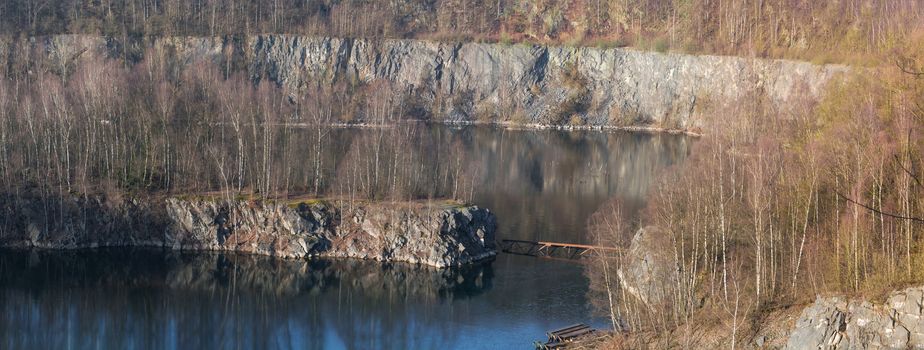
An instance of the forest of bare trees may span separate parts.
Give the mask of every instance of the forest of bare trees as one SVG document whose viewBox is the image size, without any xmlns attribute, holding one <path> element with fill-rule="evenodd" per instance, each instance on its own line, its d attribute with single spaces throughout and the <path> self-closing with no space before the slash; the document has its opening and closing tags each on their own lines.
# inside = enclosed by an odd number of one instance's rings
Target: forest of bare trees
<svg viewBox="0 0 924 350">
<path fill-rule="evenodd" d="M 591 229 L 600 244 L 626 246 L 637 228 L 655 224 L 670 236 L 671 247 L 667 251 L 677 275 L 670 288 L 672 295 L 667 305 L 645 305 L 624 294 L 613 270 L 623 262 L 619 255 L 597 260 L 590 272 L 597 303 L 607 314 L 628 322 L 622 326 L 637 330 L 673 330 L 675 345 L 691 346 L 706 329 L 721 329 L 729 346 L 748 337 L 773 311 L 813 300 L 816 295 L 835 292 L 872 297 L 924 280 L 924 201 L 924 186 L 921 182 L 924 169 L 924 48 L 914 39 L 884 59 L 878 68 L 858 73 L 833 84 L 825 98 L 818 102 L 806 101 L 789 114 L 770 110 L 759 96 L 750 96 L 730 110 L 717 112 L 717 117 L 735 115 L 735 119 L 716 129 L 696 143 L 692 156 L 677 171 L 669 172 L 652 192 L 649 205 L 640 223 L 621 216 L 618 202 L 604 208 L 592 219 Z"/>
<path fill-rule="evenodd" d="M 377 37 L 588 45 L 631 46 L 648 49 L 771 57 L 788 57 L 829 61 L 868 63 L 869 55 L 890 49 L 924 19 L 924 6 L 917 0 L 870 1 L 866 0 L 829 1 L 795 0 L 423 0 L 397 1 L 359 0 L 113 0 L 92 1 L 71 0 L 13 0 L 0 3 L 0 33 L 38 35 L 69 33 L 97 34 L 115 37 L 190 35 L 207 36 L 264 33 L 284 33 L 346 37 Z"/>
<path fill-rule="evenodd" d="M 285 91 L 270 83 L 257 83 L 235 74 L 227 78 L 216 64 L 202 63 L 187 67 L 171 67 L 161 54 L 148 53 L 145 60 L 128 68 L 116 60 L 88 60 L 60 75 L 45 71 L 0 81 L 0 186 L 5 192 L 36 191 L 58 194 L 189 194 L 218 192 L 276 198 L 292 195 L 338 196 L 359 199 L 409 199 L 443 197 L 467 199 L 471 192 L 473 174 L 463 159 L 434 159 L 432 151 L 455 146 L 436 141 L 428 129 L 400 122 L 406 112 L 386 86 L 309 88 L 297 91 Z M 350 133 L 336 126 L 338 122 L 362 112 L 370 128 Z"/>
</svg>

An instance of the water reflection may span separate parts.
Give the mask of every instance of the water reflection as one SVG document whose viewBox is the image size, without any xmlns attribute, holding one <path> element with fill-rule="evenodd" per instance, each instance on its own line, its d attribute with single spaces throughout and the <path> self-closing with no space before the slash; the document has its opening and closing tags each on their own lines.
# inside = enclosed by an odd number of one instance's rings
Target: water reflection
<svg viewBox="0 0 924 350">
<path fill-rule="evenodd" d="M 106 249 L 97 251 L 65 252 L 33 251 L 5 251 L 0 254 L 0 343 L 3 348 L 133 348 L 229 348 L 343 347 L 352 348 L 438 348 L 457 342 L 453 320 L 437 311 L 448 304 L 480 295 L 491 288 L 494 276 L 490 262 L 456 270 L 443 270 L 351 260 L 280 260 L 258 256 L 204 253 L 198 254 L 141 249 L 127 250 Z"/>
<path fill-rule="evenodd" d="M 621 132 L 518 131 L 493 128 L 466 128 L 456 131 L 454 137 L 465 138 L 466 151 L 472 153 L 483 171 L 479 184 L 475 187 L 474 202 L 492 209 L 498 214 L 501 238 L 509 238 L 585 243 L 587 239 L 585 232 L 586 220 L 605 201 L 617 195 L 627 204 L 629 210 L 637 210 L 643 203 L 648 189 L 660 171 L 683 160 L 687 155 L 690 141 L 684 137 Z"/>
<path fill-rule="evenodd" d="M 259 348 L 364 349 L 527 348 L 547 330 L 581 321 L 605 326 L 605 321 L 593 318 L 586 298 L 588 283 L 580 265 L 503 254 L 491 263 L 460 270 L 437 270 L 350 260 L 286 261 L 253 256 L 109 250 L 100 252 L 0 252 L 0 348 Z M 690 140 L 677 136 L 595 132 L 519 131 L 496 128 L 431 126 L 415 129 L 412 142 L 405 144 L 416 157 L 412 173 L 432 171 L 432 181 L 417 181 L 445 187 L 446 169 L 439 170 L 446 159 L 464 159 L 473 184 L 472 202 L 492 209 L 499 216 L 499 237 L 586 243 L 585 221 L 603 202 L 616 195 L 635 209 L 643 205 L 648 188 L 660 172 L 686 158 Z M 334 131 L 324 163 L 340 169 L 348 154 L 368 146 L 370 138 L 387 137 L 392 131 L 347 129 Z M 292 179 L 304 179 L 311 171 L 309 162 L 291 162 Z M 332 180 L 325 191 L 337 192 L 341 186 Z M 309 145 L 306 150 L 293 149 L 291 154 L 311 154 Z M 449 189 L 423 189 L 444 194 Z"/>
<path fill-rule="evenodd" d="M 373 148 L 373 140 L 393 138 L 409 138 L 405 152 L 418 155 L 415 160 L 421 163 L 419 170 L 425 174 L 412 176 L 433 177 L 427 190 L 437 195 L 450 195 L 452 183 L 440 180 L 455 173 L 449 168 L 458 159 L 464 160 L 465 171 L 474 184 L 470 199 L 475 203 L 492 209 L 499 215 L 500 238 L 507 238 L 577 242 L 588 242 L 584 233 L 587 218 L 605 201 L 615 196 L 620 197 L 630 210 L 636 210 L 642 205 L 648 189 L 660 171 L 683 160 L 689 151 L 689 139 L 681 136 L 622 132 L 535 130 L 517 130 L 489 127 L 450 127 L 438 125 L 412 125 L 407 129 L 388 130 L 368 129 L 341 129 L 334 133 L 328 162 L 342 166 L 351 150 Z M 328 192 L 336 192 L 337 182 L 330 182 Z"/>
</svg>

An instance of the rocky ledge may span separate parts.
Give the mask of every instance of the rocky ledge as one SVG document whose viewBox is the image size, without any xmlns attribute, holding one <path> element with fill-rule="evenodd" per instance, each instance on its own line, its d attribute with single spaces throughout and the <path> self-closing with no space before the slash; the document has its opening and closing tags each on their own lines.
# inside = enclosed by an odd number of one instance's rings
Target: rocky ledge
<svg viewBox="0 0 924 350">
<path fill-rule="evenodd" d="M 301 201 L 295 202 L 269 201 L 163 198 L 155 200 L 105 200 L 98 198 L 72 197 L 61 199 L 11 199 L 2 204 L 4 213 L 0 230 L 0 246 L 69 249 L 115 246 L 157 246 L 177 250 L 235 251 L 287 258 L 299 258 L 316 256 L 357 258 L 393 262 L 406 262 L 443 268 L 471 263 L 496 255 L 494 240 L 496 219 L 488 209 L 445 202 L 434 203 L 414 202 L 356 202 Z"/>
<path fill-rule="evenodd" d="M 924 349 L 924 286 L 893 292 L 883 304 L 877 305 L 865 300 L 847 300 L 841 297 L 820 297 L 810 306 L 804 309 L 789 337 L 785 349 Z"/>
</svg>

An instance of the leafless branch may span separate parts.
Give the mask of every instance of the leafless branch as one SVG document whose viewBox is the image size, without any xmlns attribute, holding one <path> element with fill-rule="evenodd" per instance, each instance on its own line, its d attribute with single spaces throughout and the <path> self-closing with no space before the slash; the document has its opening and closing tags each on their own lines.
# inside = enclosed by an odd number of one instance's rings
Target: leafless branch
<svg viewBox="0 0 924 350">
<path fill-rule="evenodd" d="M 854 204 L 866 209 L 872 212 L 896 219 L 907 220 L 914 222 L 920 223 L 924 223 L 924 219 L 916 217 L 909 217 L 890 213 L 879 210 L 873 207 L 857 201 L 844 195 L 840 192 L 836 192 L 838 196 L 847 201 Z"/>
<path fill-rule="evenodd" d="M 907 63 L 907 59 L 903 60 L 898 60 L 898 58 L 895 62 L 896 66 L 904 73 L 917 77 L 924 77 L 924 71 L 917 71 L 913 69 L 908 67 L 909 66 Z"/>
<path fill-rule="evenodd" d="M 907 174 L 914 180 L 916 184 L 920 186 L 924 186 L 917 175 L 915 174 L 902 163 L 896 154 L 894 157 L 897 162 L 896 162 L 903 171 Z"/>
</svg>

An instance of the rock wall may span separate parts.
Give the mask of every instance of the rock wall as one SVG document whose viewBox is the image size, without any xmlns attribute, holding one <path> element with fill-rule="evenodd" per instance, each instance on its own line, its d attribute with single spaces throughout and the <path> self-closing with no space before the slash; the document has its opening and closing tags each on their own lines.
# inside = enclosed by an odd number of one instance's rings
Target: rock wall
<svg viewBox="0 0 924 350">
<path fill-rule="evenodd" d="M 53 199 L 9 199 L 4 205 L 0 246 L 66 249 L 111 246 L 159 246 L 179 250 L 235 251 L 289 258 L 315 256 L 355 258 L 414 263 L 438 267 L 458 266 L 494 256 L 496 220 L 489 210 L 473 206 L 460 206 L 449 203 L 361 203 L 354 206 L 321 202 L 283 203 L 252 201 L 189 200 L 173 198 L 154 200 L 102 200 L 95 198 L 74 197 Z"/>
<path fill-rule="evenodd" d="M 785 349 L 924 349 L 924 286 L 893 292 L 884 304 L 879 305 L 863 300 L 846 300 L 840 297 L 820 297 L 810 306 L 804 309 L 789 337 Z"/>
<path fill-rule="evenodd" d="M 679 277 L 674 258 L 666 247 L 670 247 L 672 243 L 668 234 L 658 227 L 654 226 L 649 226 L 640 229 L 636 232 L 626 253 L 624 262 L 617 271 L 621 287 L 648 307 L 659 310 L 664 308 L 670 303 L 673 289 Z"/>
<path fill-rule="evenodd" d="M 707 115 L 758 98 L 766 99 L 768 106 L 783 116 L 804 102 L 817 99 L 823 92 L 825 84 L 834 76 L 847 70 L 844 66 L 820 66 L 802 62 L 715 56 L 702 56 L 584 47 L 514 45 L 473 43 L 454 44 L 414 40 L 380 40 L 346 39 L 281 35 L 257 35 L 233 38 L 175 37 L 157 39 L 147 43 L 126 43 L 114 38 L 69 35 L 23 39 L 0 38 L 0 60 L 13 60 L 12 52 L 33 52 L 32 61 L 45 60 L 52 69 L 74 65 L 77 61 L 99 56 L 140 59 L 145 46 L 170 56 L 180 65 L 189 65 L 204 59 L 230 68 L 233 57 L 238 56 L 236 64 L 256 80 L 266 79 L 292 89 L 307 87 L 307 81 L 388 82 L 395 93 L 439 119 L 452 122 L 487 121 L 533 125 L 648 126 L 680 129 L 701 128 Z M 714 116 L 720 123 L 725 117 Z"/>
</svg>

